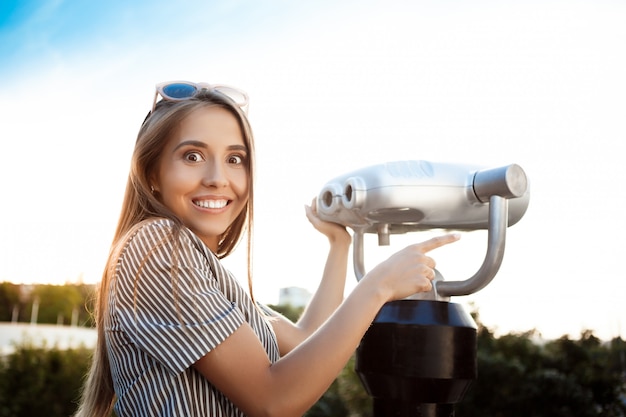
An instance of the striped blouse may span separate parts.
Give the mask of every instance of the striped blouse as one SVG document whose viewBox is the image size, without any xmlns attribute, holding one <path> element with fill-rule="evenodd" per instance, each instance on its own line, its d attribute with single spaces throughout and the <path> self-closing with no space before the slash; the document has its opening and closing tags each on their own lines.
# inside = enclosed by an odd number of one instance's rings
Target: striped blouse
<svg viewBox="0 0 626 417">
<path fill-rule="evenodd" d="M 198 372 L 191 365 L 216 347 L 246 321 L 251 326 L 259 338 L 272 363 L 279 359 L 279 354 L 275 335 L 264 317 L 254 305 L 248 294 L 202 241 L 188 229 L 183 227 L 176 246 L 172 234 L 173 226 L 170 220 L 159 219 L 145 222 L 136 227 L 121 250 L 109 290 L 108 313 L 105 319 L 106 342 L 117 399 L 114 410 L 119 417 L 130 416 L 243 416 L 244 414 Z"/>
</svg>

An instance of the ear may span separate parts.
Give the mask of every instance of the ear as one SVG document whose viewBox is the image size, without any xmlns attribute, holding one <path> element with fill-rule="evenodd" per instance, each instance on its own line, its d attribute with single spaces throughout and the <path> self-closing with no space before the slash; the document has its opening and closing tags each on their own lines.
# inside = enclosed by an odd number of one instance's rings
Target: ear
<svg viewBox="0 0 626 417">
<path fill-rule="evenodd" d="M 153 195 L 156 192 L 160 192 L 160 187 L 157 178 L 153 175 L 148 178 L 148 182 L 150 186 L 150 190 Z"/>
</svg>

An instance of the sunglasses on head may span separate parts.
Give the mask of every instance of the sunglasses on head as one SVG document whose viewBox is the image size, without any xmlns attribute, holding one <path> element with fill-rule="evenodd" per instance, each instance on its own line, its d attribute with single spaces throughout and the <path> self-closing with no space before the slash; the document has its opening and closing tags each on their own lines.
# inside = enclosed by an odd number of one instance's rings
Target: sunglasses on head
<svg viewBox="0 0 626 417">
<path fill-rule="evenodd" d="M 154 111 L 157 103 L 158 94 L 165 100 L 172 101 L 180 101 L 188 99 L 192 97 L 198 92 L 202 90 L 215 91 L 231 99 L 236 104 L 246 112 L 248 103 L 248 95 L 244 92 L 233 87 L 222 85 L 213 85 L 205 83 L 196 83 L 185 81 L 170 81 L 157 84 L 152 108 L 152 112 Z"/>
</svg>

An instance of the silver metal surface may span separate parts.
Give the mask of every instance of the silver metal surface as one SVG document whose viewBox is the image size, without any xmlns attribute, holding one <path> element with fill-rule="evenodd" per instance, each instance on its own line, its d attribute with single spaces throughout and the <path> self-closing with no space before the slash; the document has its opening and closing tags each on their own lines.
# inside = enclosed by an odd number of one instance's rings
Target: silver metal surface
<svg viewBox="0 0 626 417">
<path fill-rule="evenodd" d="M 493 168 L 462 164 L 438 163 L 419 160 L 391 162 L 372 166 L 340 176 L 328 182 L 319 193 L 317 203 L 319 216 L 323 219 L 341 224 L 353 230 L 353 241 L 354 271 L 358 281 L 366 274 L 364 263 L 364 233 L 377 233 L 379 245 L 390 245 L 390 235 L 417 231 L 437 229 L 465 231 L 483 229 L 488 229 L 487 253 L 482 265 L 474 275 L 465 281 L 445 281 L 438 279 L 433 287 L 434 294 L 426 297 L 439 299 L 476 292 L 488 285 L 497 273 L 503 258 L 507 227 L 516 224 L 526 212 L 529 202 L 529 184 L 523 169 L 515 164 Z"/>
<path fill-rule="evenodd" d="M 508 200 L 499 196 L 492 196 L 490 200 L 488 237 L 487 252 L 480 268 L 473 276 L 463 281 L 441 281 L 435 283 L 434 288 L 436 294 L 443 297 L 469 295 L 480 290 L 490 283 L 497 273 L 501 265 L 504 254 L 507 228 L 506 223 Z"/>
</svg>

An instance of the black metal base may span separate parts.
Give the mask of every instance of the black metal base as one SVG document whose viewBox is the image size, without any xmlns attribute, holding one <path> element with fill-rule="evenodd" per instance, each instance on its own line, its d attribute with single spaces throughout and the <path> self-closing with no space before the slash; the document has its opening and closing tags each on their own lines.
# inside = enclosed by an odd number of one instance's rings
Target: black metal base
<svg viewBox="0 0 626 417">
<path fill-rule="evenodd" d="M 443 417 L 454 417 L 454 404 L 460 401 L 477 376 L 476 351 L 477 339 L 475 322 L 458 304 L 426 300 L 402 300 L 388 303 L 383 307 L 361 341 L 356 353 L 355 368 L 366 390 L 374 399 L 374 417 L 406 417 L 410 416 Z"/>
</svg>

